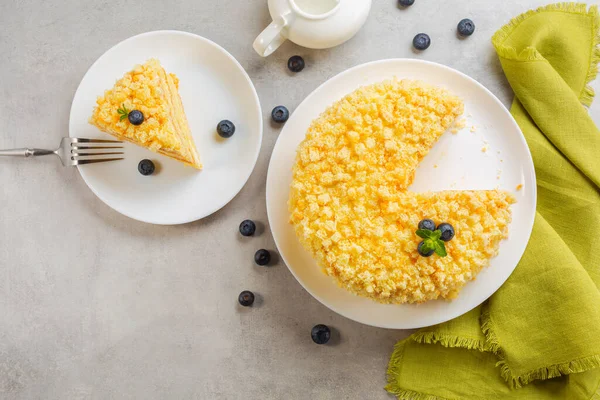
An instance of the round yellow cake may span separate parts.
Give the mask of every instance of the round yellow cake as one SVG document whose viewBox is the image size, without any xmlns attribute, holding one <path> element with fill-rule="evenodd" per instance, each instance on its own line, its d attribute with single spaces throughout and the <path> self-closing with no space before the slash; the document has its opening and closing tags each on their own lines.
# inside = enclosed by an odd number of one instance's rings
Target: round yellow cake
<svg viewBox="0 0 600 400">
<path fill-rule="evenodd" d="M 439 138 L 463 112 L 463 102 L 445 90 L 418 81 L 391 80 L 358 89 L 334 104 L 312 123 L 304 140 L 298 148 L 289 200 L 290 220 L 302 245 L 311 253 L 325 273 L 335 278 L 341 286 L 357 294 L 385 303 L 414 303 L 440 298 L 452 299 L 497 253 L 500 241 L 507 237 L 511 215 L 509 206 L 515 201 L 509 193 L 497 190 L 485 191 L 451 191 L 432 193 L 413 193 L 407 190 L 413 180 L 416 167 Z M 447 256 L 420 257 L 416 249 L 421 239 L 415 234 L 419 221 L 426 218 L 452 224 L 456 232 L 455 238 L 446 244 Z"/>
</svg>

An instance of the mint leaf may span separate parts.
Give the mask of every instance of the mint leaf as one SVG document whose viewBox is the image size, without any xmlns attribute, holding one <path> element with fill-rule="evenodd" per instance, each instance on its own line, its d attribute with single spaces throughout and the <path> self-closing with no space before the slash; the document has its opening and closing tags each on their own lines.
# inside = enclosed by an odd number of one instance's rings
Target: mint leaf
<svg viewBox="0 0 600 400">
<path fill-rule="evenodd" d="M 123 103 L 120 109 L 119 107 L 117 111 L 120 116 L 120 121 L 122 121 L 128 117 L 129 111 L 124 105 Z"/>
<path fill-rule="evenodd" d="M 435 243 L 430 240 L 432 239 L 425 239 L 423 245 L 421 249 L 423 253 L 428 253 L 432 251 L 435 251 Z"/>
<path fill-rule="evenodd" d="M 426 239 L 430 238 L 434 232 L 426 229 L 418 229 L 416 232 L 417 236 L 422 237 L 420 238 Z"/>
<path fill-rule="evenodd" d="M 445 243 L 441 239 L 441 231 L 439 230 L 432 231 L 427 229 L 419 229 L 415 232 L 418 236 L 424 239 L 421 249 L 423 253 L 428 253 L 434 251 L 438 256 L 443 257 L 447 256 L 447 252 L 445 247 Z"/>
<path fill-rule="evenodd" d="M 443 257 L 447 256 L 447 253 L 444 242 L 440 240 L 436 240 L 435 245 L 434 251 L 438 256 Z"/>
<path fill-rule="evenodd" d="M 128 116 L 129 112 L 129 110 L 122 104 L 121 108 L 118 108 L 117 112 L 121 115 L 121 119 Z"/>
</svg>

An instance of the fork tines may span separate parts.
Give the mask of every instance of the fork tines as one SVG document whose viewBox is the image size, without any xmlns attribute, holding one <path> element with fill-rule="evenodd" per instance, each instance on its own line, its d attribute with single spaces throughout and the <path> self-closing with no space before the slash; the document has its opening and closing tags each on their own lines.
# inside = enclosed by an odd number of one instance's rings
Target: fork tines
<svg viewBox="0 0 600 400">
<path fill-rule="evenodd" d="M 105 144 L 122 144 L 122 141 L 114 140 L 95 139 L 77 138 L 71 138 L 71 160 L 74 165 L 81 165 L 104 162 L 122 160 L 125 158 L 121 157 L 103 158 L 97 156 L 108 156 L 123 155 L 123 151 L 94 151 L 97 150 L 104 150 L 123 149 L 123 146 L 108 146 Z M 79 143 L 86 143 L 83 146 Z"/>
</svg>

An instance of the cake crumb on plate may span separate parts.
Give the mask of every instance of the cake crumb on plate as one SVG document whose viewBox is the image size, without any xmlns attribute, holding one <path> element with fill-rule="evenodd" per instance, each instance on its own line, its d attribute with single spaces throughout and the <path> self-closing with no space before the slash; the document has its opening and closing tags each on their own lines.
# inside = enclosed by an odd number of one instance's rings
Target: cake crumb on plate
<svg viewBox="0 0 600 400">
<path fill-rule="evenodd" d="M 451 131 L 452 134 L 457 134 L 459 131 L 460 130 L 464 128 L 466 124 L 466 120 L 465 118 L 462 118 L 458 119 L 452 128 Z"/>
</svg>

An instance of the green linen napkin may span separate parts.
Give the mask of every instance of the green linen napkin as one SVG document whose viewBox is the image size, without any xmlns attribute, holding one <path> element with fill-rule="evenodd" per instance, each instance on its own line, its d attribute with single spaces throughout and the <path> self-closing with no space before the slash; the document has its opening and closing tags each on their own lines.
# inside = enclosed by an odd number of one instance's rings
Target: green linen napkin
<svg viewBox="0 0 600 400">
<path fill-rule="evenodd" d="M 575 3 L 559 3 L 520 15 L 495 34 L 492 41 L 500 58 L 502 67 L 516 95 L 510 111 L 523 131 L 531 151 L 536 169 L 538 189 L 537 213 L 532 235 L 525 254 L 510 278 L 486 303 L 459 318 L 440 325 L 423 329 L 397 344 L 389 364 L 387 390 L 402 399 L 422 400 L 459 399 L 600 399 L 600 134 L 583 105 L 591 104 L 594 93 L 586 84 L 595 78 L 600 57 L 600 19 L 597 8 Z"/>
</svg>

